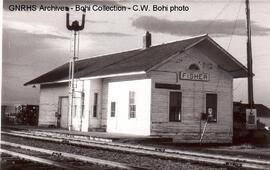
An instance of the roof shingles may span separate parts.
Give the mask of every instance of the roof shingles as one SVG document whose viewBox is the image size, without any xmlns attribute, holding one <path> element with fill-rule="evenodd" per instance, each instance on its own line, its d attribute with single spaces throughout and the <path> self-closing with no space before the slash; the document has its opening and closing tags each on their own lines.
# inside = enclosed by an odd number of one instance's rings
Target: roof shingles
<svg viewBox="0 0 270 170">
<path fill-rule="evenodd" d="M 192 45 L 205 39 L 210 38 L 207 34 L 203 36 L 201 36 L 184 40 L 160 45 L 151 47 L 146 49 L 140 49 L 119 53 L 102 56 L 98 57 L 90 58 L 79 60 L 75 62 L 75 72 L 74 77 L 76 78 L 91 77 L 126 73 L 142 71 L 146 71 L 156 65 L 160 63 L 178 52 L 182 52 L 188 47 Z M 30 81 L 24 84 L 26 85 L 46 83 L 67 80 L 69 72 L 69 62 L 63 65 Z M 234 62 L 233 60 L 230 61 Z M 241 68 L 241 66 L 238 67 Z"/>
</svg>

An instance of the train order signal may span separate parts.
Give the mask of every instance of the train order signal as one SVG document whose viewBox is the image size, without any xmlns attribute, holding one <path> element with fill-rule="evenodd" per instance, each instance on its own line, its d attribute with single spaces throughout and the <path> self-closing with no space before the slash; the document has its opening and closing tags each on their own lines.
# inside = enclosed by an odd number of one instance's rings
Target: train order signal
<svg viewBox="0 0 270 170">
<path fill-rule="evenodd" d="M 69 130 L 70 132 L 73 128 L 72 127 L 73 123 L 72 117 L 73 119 L 74 105 L 74 93 L 75 89 L 74 84 L 75 64 L 75 60 L 78 59 L 78 54 L 77 54 L 79 50 L 79 38 L 76 37 L 79 36 L 77 32 L 78 32 L 84 29 L 85 23 L 85 11 L 84 9 L 84 13 L 82 16 L 82 20 L 81 25 L 80 25 L 78 20 L 73 21 L 71 25 L 70 26 L 69 9 L 70 8 L 66 7 L 66 12 L 67 10 L 66 17 L 66 26 L 68 30 L 73 31 L 74 31 L 74 57 L 73 55 L 71 62 L 70 60 L 69 73 L 69 78 L 70 82 L 69 87 L 70 87 L 69 92 L 69 121 L 68 119 L 69 125 Z M 76 43 L 77 41 L 78 43 Z"/>
<path fill-rule="evenodd" d="M 68 30 L 75 31 L 80 31 L 84 29 L 85 23 L 85 12 L 82 16 L 82 21 L 81 25 L 79 25 L 79 21 L 77 20 L 73 21 L 71 25 L 70 24 L 69 13 L 69 9 L 67 6 L 66 11 L 67 11 L 66 16 L 66 26 Z"/>
</svg>

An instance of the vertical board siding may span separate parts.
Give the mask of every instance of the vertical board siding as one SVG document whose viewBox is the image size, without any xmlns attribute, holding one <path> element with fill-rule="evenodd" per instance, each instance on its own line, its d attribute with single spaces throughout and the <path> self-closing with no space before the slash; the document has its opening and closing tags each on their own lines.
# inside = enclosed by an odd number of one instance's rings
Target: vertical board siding
<svg viewBox="0 0 270 170">
<path fill-rule="evenodd" d="M 75 83 L 74 95 L 73 102 L 74 110 L 72 116 L 72 130 L 74 130 L 79 131 L 81 127 L 80 128 L 81 118 L 82 104 L 82 100 L 81 96 L 82 97 L 80 92 L 82 91 L 83 83 L 83 81 L 74 80 L 76 81 L 74 81 Z"/>
<path fill-rule="evenodd" d="M 206 113 L 206 93 L 216 93 L 218 97 L 217 108 L 217 122 L 208 124 L 205 135 L 202 142 L 225 143 L 232 143 L 232 123 L 233 119 L 232 106 L 233 99 L 232 92 L 232 83 L 233 79 L 230 75 L 219 68 L 215 63 L 211 61 L 197 49 L 193 48 L 169 61 L 157 69 L 156 69 L 151 72 L 152 84 L 152 99 L 151 108 L 152 112 L 151 119 L 152 122 L 151 127 L 151 135 L 161 135 L 169 137 L 173 137 L 174 141 L 179 142 L 194 142 L 198 143 L 200 138 L 200 132 L 202 131 L 205 121 L 200 121 L 201 113 Z M 179 84 L 181 85 L 182 99 L 182 122 L 169 122 L 169 112 L 168 108 L 169 104 L 169 89 L 159 89 L 155 88 L 155 82 L 164 83 Z M 197 64 L 200 68 L 199 72 L 208 73 L 210 74 L 210 81 L 205 82 L 201 81 L 177 80 L 176 77 L 176 73 L 180 71 L 188 72 L 188 67 L 192 64 Z"/>
<path fill-rule="evenodd" d="M 101 126 L 102 128 L 106 128 L 107 124 L 106 126 L 107 122 L 107 113 L 108 97 L 108 79 L 103 79 L 102 82 L 102 92 L 103 96 L 102 94 L 101 110 Z"/>
<path fill-rule="evenodd" d="M 90 97 L 90 88 L 91 84 L 90 80 L 84 80 L 83 86 L 84 96 L 84 106 L 83 110 L 82 123 L 82 131 L 86 132 L 88 131 L 89 123 L 89 112 L 90 108 L 89 107 L 90 99 L 89 95 Z"/>
<path fill-rule="evenodd" d="M 102 93 L 103 95 L 102 88 L 102 80 L 100 79 L 94 79 L 92 80 L 87 80 L 91 82 L 90 83 L 89 94 L 88 99 L 89 97 L 89 101 L 88 105 L 89 105 L 87 112 L 89 117 L 89 128 L 99 128 L 101 127 L 102 117 Z M 98 93 L 98 99 L 97 103 L 98 105 L 97 112 L 97 116 L 95 117 L 93 117 L 93 113 L 94 99 L 94 93 Z"/>
</svg>

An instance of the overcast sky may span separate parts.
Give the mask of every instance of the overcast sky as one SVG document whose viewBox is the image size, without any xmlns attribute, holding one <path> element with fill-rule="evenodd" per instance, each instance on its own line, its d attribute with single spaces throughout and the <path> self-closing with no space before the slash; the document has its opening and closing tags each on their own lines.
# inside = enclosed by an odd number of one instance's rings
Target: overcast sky
<svg viewBox="0 0 270 170">
<path fill-rule="evenodd" d="M 145 12 L 87 12 L 85 29 L 80 34 L 80 58 L 85 58 L 100 55 L 130 50 L 142 47 L 142 37 L 147 29 L 152 33 L 153 45 L 175 41 L 194 36 L 207 33 L 225 49 L 246 66 L 246 34 L 245 7 L 244 0 L 212 0 L 199 1 L 195 0 L 177 1 L 153 1 L 133 2 L 126 1 L 110 2 L 111 5 L 126 5 L 132 7 L 133 4 L 144 5 L 185 5 L 189 7 L 189 11 L 185 12 L 155 12 L 151 11 Z M 11 11 L 7 8 L 12 4 L 6 0 L 4 2 L 3 25 L 3 69 L 2 102 L 5 104 L 39 104 L 39 89 L 30 86 L 24 87 L 24 83 L 68 61 L 71 54 L 71 45 L 72 33 L 67 30 L 65 26 L 65 12 L 43 12 L 37 11 L 33 12 Z M 254 87 L 255 103 L 261 103 L 270 107 L 270 78 L 269 74 L 270 68 L 270 1 L 259 1 L 251 0 L 252 39 L 254 68 Z M 235 79 L 234 84 L 234 101 L 247 101 L 247 79 Z M 35 4 L 54 5 L 65 5 L 74 6 L 72 2 L 61 1 L 61 4 L 51 0 L 46 3 L 36 1 Z M 72 12 L 71 19 L 80 19 L 82 12 Z M 26 4 L 22 1 L 19 1 L 15 4 Z M 87 1 L 82 3 L 87 5 Z"/>
</svg>

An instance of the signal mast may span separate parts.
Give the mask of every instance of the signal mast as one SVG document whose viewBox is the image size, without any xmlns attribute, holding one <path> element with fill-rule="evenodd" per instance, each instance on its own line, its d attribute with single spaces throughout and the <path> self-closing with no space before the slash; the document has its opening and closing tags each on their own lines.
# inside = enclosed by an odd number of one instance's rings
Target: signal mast
<svg viewBox="0 0 270 170">
<path fill-rule="evenodd" d="M 75 66 L 75 62 L 78 58 L 78 54 L 77 52 L 79 50 L 79 46 L 76 43 L 76 42 L 79 37 L 78 32 L 84 29 L 85 23 L 85 12 L 82 16 L 82 22 L 80 26 L 78 20 L 73 21 L 71 25 L 70 24 L 69 13 L 69 9 L 67 6 L 66 11 L 67 11 L 66 16 L 66 25 L 67 29 L 74 32 L 74 51 L 73 55 L 70 60 L 69 65 L 69 123 L 68 121 L 69 127 L 69 131 L 73 130 L 72 129 L 72 120 L 74 109 L 74 94 L 75 90 L 74 85 L 74 78 Z M 76 51 L 76 48 L 78 48 L 78 50 Z"/>
</svg>

